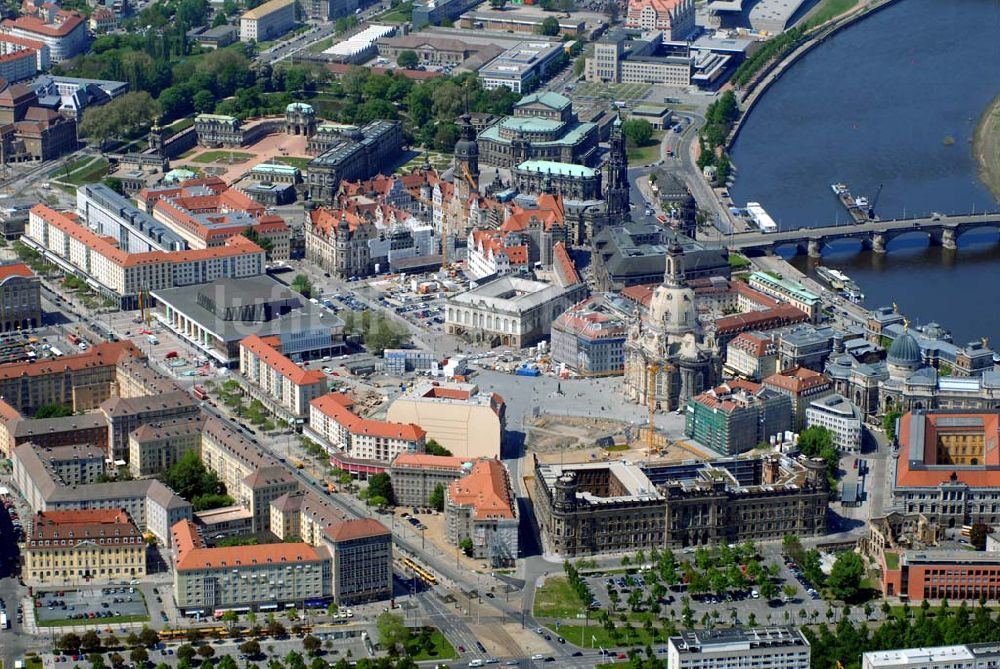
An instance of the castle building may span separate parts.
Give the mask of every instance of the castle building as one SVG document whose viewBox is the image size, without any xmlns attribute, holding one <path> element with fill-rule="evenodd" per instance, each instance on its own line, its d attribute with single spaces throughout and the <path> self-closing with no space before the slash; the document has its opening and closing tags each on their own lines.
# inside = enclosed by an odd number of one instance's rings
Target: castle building
<svg viewBox="0 0 1000 669">
<path fill-rule="evenodd" d="M 694 290 L 688 286 L 685 278 L 683 249 L 675 238 L 669 247 L 663 283 L 655 288 L 645 317 L 636 318 L 630 327 L 625 346 L 624 377 L 624 392 L 627 398 L 644 405 L 654 402 L 660 410 L 668 411 L 679 408 L 690 398 L 714 384 L 720 354 L 714 338 L 700 334 L 696 315 Z"/>
</svg>

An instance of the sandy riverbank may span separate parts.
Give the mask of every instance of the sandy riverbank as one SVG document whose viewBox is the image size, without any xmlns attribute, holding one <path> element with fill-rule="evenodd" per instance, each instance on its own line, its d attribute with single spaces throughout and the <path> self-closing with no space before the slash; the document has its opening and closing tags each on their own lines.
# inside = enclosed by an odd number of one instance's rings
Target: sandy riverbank
<svg viewBox="0 0 1000 669">
<path fill-rule="evenodd" d="M 1000 93 L 991 102 L 981 117 L 973 138 L 973 153 L 978 165 L 979 177 L 1000 203 Z"/>
</svg>

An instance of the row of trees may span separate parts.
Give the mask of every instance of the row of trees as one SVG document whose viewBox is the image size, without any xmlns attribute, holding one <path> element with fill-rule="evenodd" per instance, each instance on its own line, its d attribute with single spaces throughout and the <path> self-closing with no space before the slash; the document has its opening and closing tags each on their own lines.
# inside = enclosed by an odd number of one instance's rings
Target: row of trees
<svg viewBox="0 0 1000 669">
<path fill-rule="evenodd" d="M 570 586 L 580 601 L 587 605 L 593 600 L 593 595 L 587 582 L 580 574 L 578 568 L 568 561 L 564 561 L 564 570 Z"/>
<path fill-rule="evenodd" d="M 865 574 L 865 566 L 862 557 L 853 551 L 846 551 L 839 553 L 831 569 L 830 575 L 826 577 L 821 568 L 820 553 L 815 549 L 805 550 L 797 536 L 787 534 L 783 539 L 783 553 L 794 561 L 801 571 L 803 576 L 815 589 L 819 590 L 825 587 L 834 598 L 847 602 L 853 602 L 863 594 L 863 582 Z"/>
<path fill-rule="evenodd" d="M 716 177 L 717 183 L 724 184 L 731 172 L 731 162 L 725 150 L 725 142 L 733 126 L 739 117 L 740 111 L 735 95 L 732 90 L 728 90 L 709 106 L 706 112 L 706 123 L 699 136 L 700 150 L 698 161 L 698 167 L 703 169 L 710 165 L 716 167 Z"/>
<path fill-rule="evenodd" d="M 159 642 L 159 636 L 156 631 L 145 625 L 139 633 L 131 632 L 122 640 L 112 634 L 101 637 L 95 630 L 90 630 L 80 635 L 70 633 L 60 636 L 56 641 L 56 648 L 64 652 L 76 654 L 82 651 L 88 653 L 102 650 L 106 651 L 127 649 L 138 649 L 149 648 Z"/>
</svg>

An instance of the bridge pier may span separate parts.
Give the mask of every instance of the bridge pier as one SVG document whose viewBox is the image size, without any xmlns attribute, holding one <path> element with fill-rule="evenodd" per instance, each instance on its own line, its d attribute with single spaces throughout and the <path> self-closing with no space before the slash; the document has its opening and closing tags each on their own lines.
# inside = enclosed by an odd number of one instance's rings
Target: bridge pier
<svg viewBox="0 0 1000 669">
<path fill-rule="evenodd" d="M 807 254 L 809 258 L 822 258 L 822 251 L 823 241 L 816 239 L 811 239 L 808 241 Z"/>
<path fill-rule="evenodd" d="M 875 253 L 882 254 L 886 253 L 886 242 L 885 235 L 881 233 L 874 233 L 872 237 L 871 244 L 872 251 Z"/>
<path fill-rule="evenodd" d="M 941 246 L 946 249 L 953 250 L 957 249 L 956 238 L 956 229 L 947 227 L 942 229 L 941 236 Z"/>
</svg>

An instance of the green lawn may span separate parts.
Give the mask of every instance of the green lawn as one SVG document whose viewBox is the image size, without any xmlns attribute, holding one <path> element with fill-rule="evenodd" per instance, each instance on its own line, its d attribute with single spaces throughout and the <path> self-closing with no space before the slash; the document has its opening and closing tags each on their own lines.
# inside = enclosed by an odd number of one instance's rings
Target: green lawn
<svg viewBox="0 0 1000 669">
<path fill-rule="evenodd" d="M 413 2 L 403 2 L 396 7 L 376 17 L 372 22 L 378 22 L 401 23 L 412 20 Z"/>
<path fill-rule="evenodd" d="M 48 173 L 50 178 L 55 178 L 69 174 L 89 164 L 95 158 L 88 156 L 76 160 Z"/>
<path fill-rule="evenodd" d="M 644 165 L 653 163 L 659 160 L 661 156 L 660 147 L 662 132 L 658 132 L 654 131 L 652 138 L 644 146 L 634 147 L 629 147 L 627 153 L 629 162 L 635 165 Z"/>
<path fill-rule="evenodd" d="M 750 267 L 751 265 L 750 261 L 738 253 L 730 252 L 729 255 L 729 262 L 731 269 L 744 269 Z"/>
<path fill-rule="evenodd" d="M 41 657 L 36 655 L 29 656 L 25 656 L 24 665 L 26 669 L 42 669 L 43 665 L 43 661 Z"/>
<path fill-rule="evenodd" d="M 272 159 L 274 162 L 295 167 L 301 170 L 305 169 L 312 159 L 305 157 L 277 157 Z"/>
<path fill-rule="evenodd" d="M 561 618 L 574 618 L 579 613 L 583 613 L 586 609 L 585 603 L 581 601 L 565 576 L 557 576 L 546 579 L 542 587 L 536 591 L 534 603 L 534 616 L 538 617 Z"/>
<path fill-rule="evenodd" d="M 83 184 L 96 182 L 108 174 L 109 168 L 109 164 L 106 159 L 102 158 L 87 166 L 87 167 L 72 174 L 68 177 L 63 179 L 65 182 L 78 186 Z"/>
<path fill-rule="evenodd" d="M 325 50 L 331 47 L 333 43 L 334 37 L 330 37 L 326 38 L 312 44 L 306 50 L 313 53 L 320 53 Z"/>
<path fill-rule="evenodd" d="M 819 25 L 853 8 L 858 4 L 859 0 L 824 0 L 804 19 L 809 26 Z"/>
<path fill-rule="evenodd" d="M 886 565 L 888 569 L 893 570 L 898 569 L 899 561 L 899 555 L 896 553 L 886 551 L 884 554 Z"/>
<path fill-rule="evenodd" d="M 239 152 L 226 150 L 217 150 L 213 151 L 208 151 L 194 158 L 194 162 L 201 163 L 209 163 L 232 164 L 242 163 L 254 158 L 253 154 Z"/>
<path fill-rule="evenodd" d="M 138 622 L 149 622 L 149 615 L 132 615 L 130 616 L 118 616 L 89 620 L 78 620 L 62 619 L 47 621 L 36 620 L 37 627 L 58 627 L 80 625 L 106 626 L 116 624 Z"/>
<path fill-rule="evenodd" d="M 431 636 L 433 644 L 433 648 L 430 653 L 422 649 L 417 653 L 409 657 L 415 662 L 430 660 L 450 660 L 456 658 L 456 653 L 453 647 L 440 631 L 435 629 Z"/>
<path fill-rule="evenodd" d="M 611 633 L 598 622 L 592 620 L 588 626 L 581 624 L 561 624 L 557 632 L 555 624 L 546 625 L 549 629 L 566 639 L 569 643 L 590 649 L 592 643 L 594 648 L 602 647 L 606 648 L 621 647 L 643 647 L 648 644 L 653 645 L 666 642 L 666 636 L 651 637 L 643 627 L 636 626 L 628 629 L 623 623 L 615 622 L 615 629 L 619 631 L 620 636 L 616 642 Z M 660 628 L 654 628 L 654 634 L 661 632 Z"/>
</svg>

